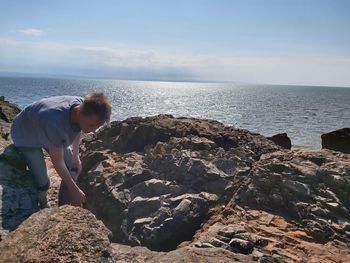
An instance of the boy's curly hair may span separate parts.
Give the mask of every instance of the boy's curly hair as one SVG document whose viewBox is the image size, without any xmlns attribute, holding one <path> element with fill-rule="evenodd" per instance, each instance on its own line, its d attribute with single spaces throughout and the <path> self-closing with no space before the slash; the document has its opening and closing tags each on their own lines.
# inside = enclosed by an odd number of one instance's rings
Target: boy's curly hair
<svg viewBox="0 0 350 263">
<path fill-rule="evenodd" d="M 110 121 L 111 113 L 112 108 L 111 103 L 107 97 L 101 92 L 93 92 L 87 95 L 86 95 L 82 104 L 82 113 L 85 115 L 93 115 L 93 114 L 97 115 L 100 120 L 109 125 Z"/>
</svg>

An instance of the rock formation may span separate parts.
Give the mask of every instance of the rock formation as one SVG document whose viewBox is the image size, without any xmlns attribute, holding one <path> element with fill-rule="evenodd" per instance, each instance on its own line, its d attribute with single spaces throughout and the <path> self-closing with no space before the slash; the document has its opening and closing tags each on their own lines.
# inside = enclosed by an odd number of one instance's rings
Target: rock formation
<svg viewBox="0 0 350 263">
<path fill-rule="evenodd" d="M 332 132 L 323 134 L 321 135 L 322 143 L 322 148 L 329 149 L 342 152 L 345 153 L 350 153 L 350 128 L 344 128 Z"/>
<path fill-rule="evenodd" d="M 174 118 L 169 115 L 159 115 L 154 117 L 142 118 L 131 118 L 121 122 L 113 122 L 111 128 L 102 130 L 94 136 L 84 141 L 82 148 L 82 157 L 85 171 L 78 181 L 88 196 L 87 207 L 112 230 L 114 242 L 146 246 L 150 249 L 166 251 L 174 249 L 181 242 L 179 247 L 186 246 L 201 248 L 220 247 L 232 252 L 249 255 L 258 260 L 281 260 L 292 261 L 304 260 L 308 263 L 312 258 L 308 253 L 315 253 L 314 259 L 327 261 L 335 251 L 343 251 L 340 257 L 344 256 L 349 243 L 349 179 L 350 169 L 349 156 L 329 151 L 309 151 L 303 150 L 283 151 L 277 146 L 261 136 L 243 130 L 226 127 L 216 121 L 181 118 Z M 259 236 L 250 228 L 265 225 L 277 234 L 265 235 L 263 228 Z M 215 218 L 220 218 L 226 215 L 220 227 L 215 222 Z M 326 254 L 321 244 L 326 244 L 331 252 Z M 222 140 L 228 140 L 227 146 Z M 301 244 L 296 250 L 295 244 Z M 287 240 L 280 240 L 285 235 Z M 196 230 L 195 237 L 190 240 Z"/>
<path fill-rule="evenodd" d="M 350 242 L 350 166 L 350 160 L 348 155 L 340 154 L 330 151 L 311 151 L 299 150 L 291 152 L 276 152 L 264 156 L 255 164 L 249 177 L 250 183 L 239 190 L 235 203 L 244 206 L 267 211 L 294 221 L 304 227 L 308 233 L 321 243 L 336 239 L 345 242 Z"/>
<path fill-rule="evenodd" d="M 294 151 L 279 151 L 264 155 L 254 164 L 250 174 L 237 190 L 228 204 L 216 215 L 212 216 L 193 238 L 194 245 L 198 247 L 219 247 L 246 254 L 251 254 L 260 259 L 273 259 L 279 262 L 350 262 L 350 258 L 347 252 L 350 246 L 350 160 L 348 155 L 325 150 L 321 151 L 298 150 Z"/>
<path fill-rule="evenodd" d="M 266 137 L 281 147 L 285 149 L 291 149 L 292 146 L 291 141 L 287 134 L 288 133 L 282 133 L 274 135 L 271 137 Z"/>
<path fill-rule="evenodd" d="M 280 148 L 261 135 L 253 134 L 247 131 L 226 127 L 221 123 L 214 121 L 183 118 L 175 118 L 170 115 L 160 115 L 155 117 L 141 118 L 130 118 L 124 121 L 113 122 L 109 129 L 102 130 L 94 137 L 84 142 L 82 156 L 84 171 L 78 182 L 88 197 L 87 207 L 112 230 L 115 242 L 143 245 L 151 249 L 166 251 L 173 249 L 184 240 L 189 240 L 207 217 L 210 209 L 220 203 L 226 203 L 238 179 L 243 178 L 248 174 L 253 163 L 265 152 L 271 152 Z"/>
<path fill-rule="evenodd" d="M 11 123 L 14 117 L 21 111 L 19 107 L 15 104 L 11 103 L 6 100 L 5 100 L 4 96 L 0 96 L 0 153 L 3 152 L 4 148 L 10 144 L 12 143 L 9 139 L 9 138 Z"/>
<path fill-rule="evenodd" d="M 94 216 L 85 209 L 70 206 L 66 205 L 59 208 L 45 209 L 41 210 L 30 217 L 14 231 L 10 233 L 4 241 L 0 242 L 1 259 L 5 262 L 80 262 L 97 262 L 103 258 L 108 259 L 111 252 L 109 239 L 110 231 L 104 226 L 102 222 L 96 220 Z"/>
<path fill-rule="evenodd" d="M 14 231 L 10 233 L 4 241 L 0 242 L 1 262 L 94 262 L 136 262 L 140 263 L 147 262 L 167 262 L 167 261 L 188 263 L 197 262 L 251 262 L 252 258 L 249 256 L 231 253 L 220 248 L 213 248 L 205 250 L 196 248 L 188 247 L 182 248 L 168 253 L 151 251 L 144 247 L 132 247 L 120 244 L 110 243 L 111 232 L 90 212 L 81 208 L 65 205 L 58 208 L 47 208 L 39 211 L 31 216 Z"/>
<path fill-rule="evenodd" d="M 83 171 L 77 183 L 88 196 L 83 208 L 68 206 L 56 207 L 57 189 L 60 180 L 48 159 L 47 164 L 54 183 L 50 198 L 53 208 L 36 211 L 31 190 L 31 181 L 20 158 L 6 138 L 6 154 L 0 155 L 0 189 L 16 189 L 1 195 L 1 203 L 10 209 L 1 209 L 1 220 L 10 224 L 4 231 L 10 232 L 0 243 L 0 262 L 234 262 L 350 262 L 350 155 L 330 150 L 287 150 L 265 137 L 245 130 L 227 126 L 213 120 L 178 117 L 163 114 L 145 118 L 135 117 L 120 121 L 113 121 L 109 127 L 104 127 L 95 134 L 86 136 L 82 142 L 80 151 L 83 164 Z"/>
<path fill-rule="evenodd" d="M 3 120 L 4 122 L 11 123 L 14 117 L 21 111 L 18 105 L 8 102 L 10 101 L 5 100 L 4 96 L 0 96 L 0 120 Z"/>
</svg>

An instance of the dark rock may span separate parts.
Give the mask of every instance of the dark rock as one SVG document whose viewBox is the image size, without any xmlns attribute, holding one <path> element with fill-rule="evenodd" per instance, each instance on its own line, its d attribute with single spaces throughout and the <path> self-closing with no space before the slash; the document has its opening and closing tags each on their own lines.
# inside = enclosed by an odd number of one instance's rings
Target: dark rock
<svg viewBox="0 0 350 263">
<path fill-rule="evenodd" d="M 14 117 L 21 111 L 19 107 L 15 104 L 13 104 L 5 100 L 4 96 L 0 96 L 0 153 L 2 153 L 5 148 L 12 143 L 10 136 L 11 123 Z"/>
<path fill-rule="evenodd" d="M 96 220 L 95 216 L 88 211 L 81 208 L 66 205 L 58 208 L 47 208 L 39 211 L 29 218 L 14 231 L 9 234 L 0 244 L 1 261 L 6 262 L 115 262 L 111 256 L 112 251 L 109 243 L 110 232 L 101 222 Z"/>
<path fill-rule="evenodd" d="M 291 141 L 287 134 L 288 133 L 282 133 L 274 135 L 271 137 L 266 137 L 275 143 L 276 144 L 280 146 L 285 149 L 291 149 L 292 146 Z"/>
<path fill-rule="evenodd" d="M 251 254 L 253 250 L 254 246 L 254 244 L 249 241 L 242 239 L 237 238 L 233 238 L 229 243 L 231 249 L 235 252 L 239 252 L 245 254 Z"/>
<path fill-rule="evenodd" d="M 3 161 L 14 167 L 16 169 L 17 169 L 21 172 L 26 172 L 26 167 L 27 165 L 24 157 L 20 150 L 12 143 L 5 148 L 2 154 L 0 154 L 0 162 L 1 160 Z"/>
<path fill-rule="evenodd" d="M 13 118 L 22 110 L 16 104 L 8 102 L 9 101 L 5 100 L 4 96 L 0 96 L 0 120 L 4 121 L 8 123 L 12 122 Z"/>
<path fill-rule="evenodd" d="M 253 168 L 250 174 L 251 180 L 246 186 L 241 188 L 238 193 L 235 201 L 242 206 L 261 209 L 302 223 L 309 234 L 314 236 L 316 242 L 327 242 L 337 238 L 331 227 L 332 223 L 336 224 L 341 228 L 344 223 L 350 220 L 350 159 L 348 155 L 338 153 L 327 150 L 317 151 L 298 150 L 294 151 L 279 151 L 269 154 L 263 155 L 261 159 L 255 163 Z M 350 240 L 343 236 L 349 243 Z M 343 234 L 339 232 L 338 236 Z M 322 158 L 322 162 L 318 161 Z"/>
<path fill-rule="evenodd" d="M 131 262 L 137 262 L 141 263 L 148 262 L 165 262 L 170 261 L 176 263 L 209 262 L 213 263 L 220 262 L 251 262 L 253 257 L 246 255 L 236 254 L 224 249 L 212 247 L 208 249 L 195 248 L 186 246 L 167 253 L 151 251 L 145 247 L 139 246 L 132 247 L 120 244 L 110 243 L 111 233 L 94 215 L 87 210 L 77 207 L 65 205 L 58 208 L 48 208 L 41 210 L 30 217 L 15 230 L 8 235 L 0 244 L 1 262 L 31 262 L 35 263 L 44 262 Z"/>
<path fill-rule="evenodd" d="M 78 183 L 86 194 L 88 200 L 86 207 L 100 218 L 113 233 L 113 241 L 129 244 L 141 244 L 155 250 L 172 250 L 183 241 L 189 240 L 209 214 L 209 209 L 221 201 L 229 198 L 231 189 L 235 181 L 243 180 L 250 170 L 253 163 L 264 153 L 275 151 L 281 149 L 263 136 L 239 129 L 228 127 L 217 121 L 191 118 L 175 118 L 170 115 L 158 115 L 153 117 L 139 118 L 129 118 L 123 121 L 112 121 L 110 127 L 102 129 L 94 136 L 83 140 L 82 151 L 83 172 Z"/>
<path fill-rule="evenodd" d="M 323 134 L 321 135 L 322 143 L 322 148 L 324 149 L 328 149 L 345 153 L 350 153 L 350 128 L 344 128 L 332 132 Z"/>
</svg>

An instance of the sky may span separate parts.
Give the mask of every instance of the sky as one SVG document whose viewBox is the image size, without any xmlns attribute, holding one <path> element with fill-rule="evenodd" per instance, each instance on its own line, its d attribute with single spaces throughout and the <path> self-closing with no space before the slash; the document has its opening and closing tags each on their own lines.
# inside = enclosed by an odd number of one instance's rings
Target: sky
<svg viewBox="0 0 350 263">
<path fill-rule="evenodd" d="M 95 78 L 186 81 L 223 81 L 301 85 L 350 86 L 350 0 L 161 0 L 95 1 L 69 0 L 31 1 L 23 0 L 0 0 L 0 72 L 14 72 L 79 76 Z"/>
</svg>

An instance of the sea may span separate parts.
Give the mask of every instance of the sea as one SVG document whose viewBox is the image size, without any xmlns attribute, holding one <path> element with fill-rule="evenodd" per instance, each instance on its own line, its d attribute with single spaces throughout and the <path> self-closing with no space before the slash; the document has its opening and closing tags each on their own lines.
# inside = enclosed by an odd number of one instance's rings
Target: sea
<svg viewBox="0 0 350 263">
<path fill-rule="evenodd" d="M 0 77 L 0 95 L 4 95 L 5 99 L 16 104 L 22 109 L 29 104 L 42 98 L 59 95 L 78 95 L 83 97 L 93 91 L 103 92 L 112 102 L 112 113 L 111 120 L 123 120 L 129 117 L 141 116 L 139 117 L 153 116 L 159 114 L 171 114 L 175 117 L 189 117 L 218 120 L 226 125 L 244 129 L 267 136 L 286 132 L 291 139 L 293 148 L 302 148 L 321 149 L 321 134 L 345 127 L 350 127 L 350 88 L 315 86 L 264 85 L 220 83 L 181 82 L 110 80 L 71 79 L 28 77 Z"/>
</svg>

